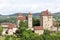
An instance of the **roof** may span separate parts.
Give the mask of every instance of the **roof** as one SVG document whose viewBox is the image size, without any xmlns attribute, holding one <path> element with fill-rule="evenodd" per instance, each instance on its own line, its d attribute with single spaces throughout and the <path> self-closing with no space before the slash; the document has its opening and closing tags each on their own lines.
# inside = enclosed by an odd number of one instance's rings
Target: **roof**
<svg viewBox="0 0 60 40">
<path fill-rule="evenodd" d="M 8 25 L 10 24 L 6 22 L 2 22 L 4 23 L 1 23 L 1 25 Z"/>
<path fill-rule="evenodd" d="M 16 24 L 9 24 L 8 27 L 8 29 L 16 28 Z"/>
<path fill-rule="evenodd" d="M 17 17 L 17 20 L 26 20 L 26 17 L 22 16 L 24 17 Z"/>
<path fill-rule="evenodd" d="M 22 13 L 18 13 L 18 16 L 22 16 Z"/>
<path fill-rule="evenodd" d="M 43 30 L 43 26 L 36 26 L 35 25 L 34 30 Z"/>
<path fill-rule="evenodd" d="M 19 13 L 17 19 L 18 20 L 26 20 L 26 17 L 21 14 L 23 13 Z"/>
<path fill-rule="evenodd" d="M 52 14 L 47 10 L 46 10 L 42 12 L 41 15 L 42 16 L 52 16 Z"/>
<path fill-rule="evenodd" d="M 26 15 L 32 15 L 30 12 Z"/>
</svg>

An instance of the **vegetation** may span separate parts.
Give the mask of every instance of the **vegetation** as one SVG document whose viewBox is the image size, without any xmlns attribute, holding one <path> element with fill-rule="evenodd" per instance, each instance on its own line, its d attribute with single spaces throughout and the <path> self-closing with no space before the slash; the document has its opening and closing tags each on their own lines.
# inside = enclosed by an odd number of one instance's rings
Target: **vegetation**
<svg viewBox="0 0 60 40">
<path fill-rule="evenodd" d="M 27 21 L 21 21 L 20 24 L 19 30 L 16 34 L 9 36 L 5 36 L 5 40 L 60 40 L 60 32 L 52 33 L 50 33 L 52 32 L 48 30 L 44 30 L 44 34 L 42 35 L 40 35 L 36 34 L 30 30 L 25 30 L 28 28 L 27 23 Z"/>
<path fill-rule="evenodd" d="M 40 19 L 36 18 L 33 18 L 33 26 L 40 26 Z"/>
<path fill-rule="evenodd" d="M 3 28 L 0 26 L 0 37 L 2 34 Z"/>
<path fill-rule="evenodd" d="M 1 17 L 0 15 L 0 23 L 7 22 L 12 23 L 16 23 L 16 19 L 18 18 L 12 16 L 10 17 L 11 16 L 5 17 L 7 16 L 3 16 Z"/>
<path fill-rule="evenodd" d="M 60 32 L 59 31 L 55 33 L 51 33 L 51 31 L 45 30 L 44 29 L 44 34 L 42 35 L 35 34 L 33 31 L 29 30 L 26 29 L 28 28 L 27 21 L 21 21 L 20 24 L 19 30 L 16 34 L 9 36 L 7 35 L 0 37 L 0 40 L 60 40 Z M 9 18 L 7 18 L 3 19 L 5 18 L 1 19 L 3 18 L 0 19 L 0 23 L 5 22 L 11 22 L 16 23 L 16 18 L 14 17 L 15 18 L 11 17 Z M 41 21 L 37 18 L 38 19 L 33 19 L 33 26 L 39 26 L 41 24 L 39 22 Z M 2 32 L 2 28 L 0 26 L 0 34 Z M 60 25 L 60 21 L 59 23 L 58 21 L 59 25 L 56 26 L 59 26 Z"/>
</svg>

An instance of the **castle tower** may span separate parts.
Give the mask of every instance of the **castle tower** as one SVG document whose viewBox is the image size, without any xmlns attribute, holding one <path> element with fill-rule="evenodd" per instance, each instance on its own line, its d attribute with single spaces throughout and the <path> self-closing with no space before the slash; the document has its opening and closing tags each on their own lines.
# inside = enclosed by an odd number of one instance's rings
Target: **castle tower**
<svg viewBox="0 0 60 40">
<path fill-rule="evenodd" d="M 32 31 L 32 14 L 30 13 L 29 12 L 27 18 L 28 16 L 28 29 L 31 29 Z"/>
<path fill-rule="evenodd" d="M 17 19 L 17 25 L 19 28 L 19 26 L 21 19 L 22 15 L 23 14 L 19 13 Z"/>
<path fill-rule="evenodd" d="M 41 18 L 40 22 L 41 20 L 40 25 L 43 26 L 44 29 L 46 29 L 50 30 L 53 25 L 52 14 L 47 10 L 42 12 L 40 18 L 41 16 Z"/>
<path fill-rule="evenodd" d="M 21 14 L 23 13 L 19 13 L 17 18 L 17 22 L 18 28 L 21 20 L 23 21 L 27 19 Z"/>
</svg>

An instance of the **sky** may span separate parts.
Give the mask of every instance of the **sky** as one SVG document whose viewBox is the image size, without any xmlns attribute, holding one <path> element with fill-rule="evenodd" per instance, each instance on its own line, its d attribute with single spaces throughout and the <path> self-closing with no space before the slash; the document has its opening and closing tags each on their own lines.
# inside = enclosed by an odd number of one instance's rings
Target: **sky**
<svg viewBox="0 0 60 40">
<path fill-rule="evenodd" d="M 28 13 L 29 12 L 34 13 L 43 11 L 47 9 L 51 12 L 53 13 L 58 12 L 60 12 L 60 0 L 0 0 L 0 14 L 7 15 L 17 13 Z"/>
</svg>

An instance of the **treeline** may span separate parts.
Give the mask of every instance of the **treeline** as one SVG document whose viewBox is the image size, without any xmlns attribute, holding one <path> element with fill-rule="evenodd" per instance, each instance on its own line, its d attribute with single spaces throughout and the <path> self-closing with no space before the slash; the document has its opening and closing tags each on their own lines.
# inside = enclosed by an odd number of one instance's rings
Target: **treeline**
<svg viewBox="0 0 60 40">
<path fill-rule="evenodd" d="M 16 23 L 17 19 L 16 17 L 0 17 L 0 23 L 7 22 L 12 23 Z"/>
<path fill-rule="evenodd" d="M 57 34 L 53 33 L 55 34 L 50 34 L 46 29 L 46 33 L 45 31 L 43 35 L 39 35 L 34 33 L 30 30 L 26 31 L 23 31 L 22 35 L 17 34 L 19 35 L 18 36 L 14 35 L 10 36 L 6 36 L 5 39 L 6 40 L 60 40 L 60 33 L 55 33 Z"/>
</svg>

